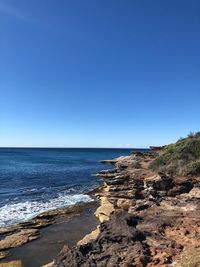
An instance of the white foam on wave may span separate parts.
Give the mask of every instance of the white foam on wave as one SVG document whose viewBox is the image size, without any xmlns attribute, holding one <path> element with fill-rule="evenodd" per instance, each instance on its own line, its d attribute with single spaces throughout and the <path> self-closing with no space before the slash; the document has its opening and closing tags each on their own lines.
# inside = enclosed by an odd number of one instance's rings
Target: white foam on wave
<svg viewBox="0 0 200 267">
<path fill-rule="evenodd" d="M 75 194 L 73 195 L 60 195 L 56 198 L 44 202 L 40 201 L 29 201 L 12 204 L 7 204 L 1 207 L 0 210 L 0 227 L 5 227 L 19 222 L 23 222 L 28 220 L 44 212 L 58 208 L 66 207 L 67 206 L 82 202 L 89 202 L 93 200 L 88 195 L 82 194 Z"/>
</svg>

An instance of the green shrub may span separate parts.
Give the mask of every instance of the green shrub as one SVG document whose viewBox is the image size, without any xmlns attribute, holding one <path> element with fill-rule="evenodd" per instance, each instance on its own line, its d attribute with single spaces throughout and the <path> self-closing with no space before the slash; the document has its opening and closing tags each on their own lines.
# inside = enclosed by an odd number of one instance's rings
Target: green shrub
<svg viewBox="0 0 200 267">
<path fill-rule="evenodd" d="M 174 144 L 169 145 L 164 148 L 156 159 L 152 162 L 151 167 L 154 171 L 164 171 L 170 173 L 182 175 L 199 175 L 200 173 L 200 132 L 199 132 L 195 134 L 193 133 L 189 134 L 187 138 L 184 138 L 180 139 Z"/>
<path fill-rule="evenodd" d="M 197 161 L 193 162 L 192 162 L 187 165 L 186 166 L 184 170 L 184 174 L 187 175 L 191 175 L 193 176 L 200 175 L 200 160 Z"/>
</svg>

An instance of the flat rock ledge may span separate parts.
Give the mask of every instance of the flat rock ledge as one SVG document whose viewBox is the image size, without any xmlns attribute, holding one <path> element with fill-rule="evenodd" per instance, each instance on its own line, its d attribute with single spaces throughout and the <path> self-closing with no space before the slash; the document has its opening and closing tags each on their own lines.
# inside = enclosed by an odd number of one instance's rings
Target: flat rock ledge
<svg viewBox="0 0 200 267">
<path fill-rule="evenodd" d="M 155 266 L 164 267 L 200 267 L 200 177 L 191 178 L 187 177 L 172 177 L 166 173 L 154 173 L 149 169 L 149 165 L 155 157 L 157 152 L 153 151 L 144 153 L 134 153 L 127 157 L 121 157 L 105 163 L 110 163 L 114 166 L 112 170 L 101 171 L 97 176 L 104 180 L 104 185 L 101 190 L 97 193 L 101 204 L 95 214 L 100 219 L 100 224 L 96 231 L 88 235 L 73 248 L 65 246 L 60 253 L 49 266 L 54 267 L 144 267 L 151 267 Z"/>
<path fill-rule="evenodd" d="M 23 267 L 22 262 L 19 260 L 15 261 L 11 261 L 3 263 L 0 263 L 0 267 Z"/>
<path fill-rule="evenodd" d="M 63 217 L 71 217 L 77 215 L 86 208 L 94 207 L 96 205 L 94 200 L 92 202 L 80 204 L 78 205 L 74 205 L 61 209 L 52 210 L 41 214 L 29 221 L 13 225 L 9 227 L 4 228 L 0 228 L 0 266 L 13 266 L 11 267 L 19 266 L 23 266 L 18 262 L 2 262 L 12 253 L 11 249 L 25 244 L 34 240 L 40 237 L 40 233 L 41 229 L 47 226 L 54 224 L 57 219 Z"/>
</svg>

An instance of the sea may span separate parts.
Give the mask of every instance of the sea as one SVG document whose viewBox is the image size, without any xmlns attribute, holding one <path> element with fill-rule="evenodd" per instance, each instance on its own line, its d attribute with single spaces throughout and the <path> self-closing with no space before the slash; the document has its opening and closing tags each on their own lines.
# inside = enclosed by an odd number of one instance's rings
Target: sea
<svg viewBox="0 0 200 267">
<path fill-rule="evenodd" d="M 129 155 L 134 149 L 107 149 L 85 148 L 0 148 L 0 227 L 6 227 L 13 224 L 26 221 L 42 213 L 53 209 L 60 208 L 79 203 L 93 201 L 87 193 L 97 187 L 102 183 L 101 179 L 97 178 L 94 174 L 103 169 L 108 169 L 112 166 L 101 164 L 100 160 L 111 159 L 121 156 Z"/>
</svg>

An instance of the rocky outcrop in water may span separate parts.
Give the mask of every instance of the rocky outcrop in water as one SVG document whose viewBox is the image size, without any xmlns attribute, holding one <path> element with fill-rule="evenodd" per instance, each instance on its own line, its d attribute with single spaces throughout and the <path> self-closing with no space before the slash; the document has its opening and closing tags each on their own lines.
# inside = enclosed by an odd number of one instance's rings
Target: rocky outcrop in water
<svg viewBox="0 0 200 267">
<path fill-rule="evenodd" d="M 170 266 L 181 267 L 200 266 L 200 190 L 200 179 L 197 177 L 173 177 L 165 173 L 155 173 L 148 167 L 155 158 L 156 152 L 142 153 L 137 152 L 127 157 L 121 157 L 110 162 L 113 164 L 113 169 L 108 171 L 102 171 L 97 175 L 104 179 L 104 186 L 98 195 L 101 201 L 101 206 L 96 210 L 96 215 L 100 220 L 100 224 L 96 235 L 79 244 L 73 248 L 65 246 L 61 252 L 51 265 L 54 267 L 94 267 L 114 266 L 126 267 L 131 266 L 136 267 L 150 267 L 154 266 L 165 267 Z"/>
<path fill-rule="evenodd" d="M 1 262 L 5 259 L 9 257 L 12 253 L 12 249 L 20 246 L 32 241 L 40 237 L 40 230 L 45 227 L 49 226 L 55 223 L 57 219 L 64 217 L 69 218 L 75 215 L 79 214 L 86 208 L 96 206 L 95 201 L 88 203 L 83 203 L 79 205 L 75 205 L 69 206 L 65 208 L 53 210 L 45 212 L 30 220 L 26 222 L 19 223 L 5 228 L 0 228 L 0 266 L 21 266 L 22 263 L 16 262 L 10 261 L 12 262 Z"/>
</svg>

